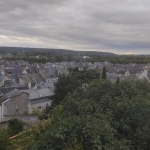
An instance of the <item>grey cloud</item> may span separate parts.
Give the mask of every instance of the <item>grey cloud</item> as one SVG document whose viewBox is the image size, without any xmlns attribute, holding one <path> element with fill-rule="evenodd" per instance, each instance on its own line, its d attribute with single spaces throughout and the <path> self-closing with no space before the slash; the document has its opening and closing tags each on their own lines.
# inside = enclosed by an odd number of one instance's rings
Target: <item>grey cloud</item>
<svg viewBox="0 0 150 150">
<path fill-rule="evenodd" d="M 69 49 L 84 50 L 94 49 L 120 53 L 131 52 L 139 53 L 140 49 L 142 53 L 148 53 L 148 49 L 150 48 L 150 32 L 149 28 L 150 24 L 150 11 L 149 7 L 150 5 L 150 1 L 146 0 L 126 0 L 122 1 L 118 0 L 64 0 L 25 0 L 27 1 L 21 0 L 0 0 L 0 35 L 4 35 L 8 37 L 12 37 L 35 38 L 44 43 L 44 45 L 37 44 L 37 47 L 49 47 L 54 46 L 55 48 L 59 47 L 64 46 Z M 21 43 L 22 46 L 36 46 L 36 42 L 35 44 L 29 42 L 27 43 Z M 17 44 L 9 41 L 9 46 Z M 18 39 L 18 46 L 20 44 Z M 0 44 L 1 45 L 6 43 Z"/>
</svg>

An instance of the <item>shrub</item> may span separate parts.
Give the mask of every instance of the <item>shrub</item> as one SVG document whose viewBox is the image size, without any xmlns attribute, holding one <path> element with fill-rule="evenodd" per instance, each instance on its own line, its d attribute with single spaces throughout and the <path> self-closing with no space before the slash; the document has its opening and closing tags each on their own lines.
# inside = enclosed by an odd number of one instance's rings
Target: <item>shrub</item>
<svg viewBox="0 0 150 150">
<path fill-rule="evenodd" d="M 6 147 L 9 141 L 9 139 L 7 138 L 9 138 L 7 130 L 1 127 L 0 128 L 0 150 L 6 150 Z"/>
<path fill-rule="evenodd" d="M 16 119 L 17 118 L 13 118 L 10 120 L 9 120 L 8 124 L 9 122 L 8 127 L 9 127 L 8 130 L 9 135 L 12 136 L 17 134 L 23 131 L 23 124 Z"/>
<path fill-rule="evenodd" d="M 33 115 L 39 116 L 38 117 L 42 115 L 42 111 L 38 109 L 34 109 L 32 112 L 32 116 Z"/>
</svg>

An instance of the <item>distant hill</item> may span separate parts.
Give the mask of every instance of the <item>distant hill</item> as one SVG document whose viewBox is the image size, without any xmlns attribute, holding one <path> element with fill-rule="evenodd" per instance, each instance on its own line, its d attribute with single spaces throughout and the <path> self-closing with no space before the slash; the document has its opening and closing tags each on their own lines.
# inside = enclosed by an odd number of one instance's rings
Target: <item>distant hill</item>
<svg viewBox="0 0 150 150">
<path fill-rule="evenodd" d="M 6 53 L 11 52 L 9 53 L 14 52 L 32 52 L 36 51 L 40 52 L 38 51 L 49 52 L 53 52 L 53 53 L 62 55 L 65 54 L 75 55 L 79 54 L 84 55 L 99 55 L 110 56 L 114 56 L 117 54 L 107 52 L 103 52 L 91 51 L 78 51 L 72 50 L 60 49 L 56 49 L 40 48 L 32 48 L 16 47 L 0 47 L 0 53 Z"/>
</svg>

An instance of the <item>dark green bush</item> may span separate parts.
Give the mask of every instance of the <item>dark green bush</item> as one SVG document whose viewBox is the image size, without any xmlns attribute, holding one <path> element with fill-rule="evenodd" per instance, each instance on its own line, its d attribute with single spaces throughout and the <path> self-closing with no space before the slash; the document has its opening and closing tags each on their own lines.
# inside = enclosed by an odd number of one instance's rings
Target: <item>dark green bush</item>
<svg viewBox="0 0 150 150">
<path fill-rule="evenodd" d="M 23 131 L 23 124 L 16 119 L 17 118 L 11 118 L 13 119 L 9 120 L 8 125 L 8 132 L 10 136 L 16 135 L 17 134 Z"/>
<path fill-rule="evenodd" d="M 9 136 L 7 130 L 1 127 L 0 128 L 0 150 L 6 150 L 6 147 L 9 142 Z"/>
</svg>

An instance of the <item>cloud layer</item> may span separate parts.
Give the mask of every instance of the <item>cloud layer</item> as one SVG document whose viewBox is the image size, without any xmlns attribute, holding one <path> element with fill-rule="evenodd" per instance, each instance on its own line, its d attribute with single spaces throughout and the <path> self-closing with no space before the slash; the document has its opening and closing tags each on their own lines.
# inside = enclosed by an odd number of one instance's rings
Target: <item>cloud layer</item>
<svg viewBox="0 0 150 150">
<path fill-rule="evenodd" d="M 119 54 L 123 53 L 146 54 L 150 54 L 150 1 L 148 0 L 41 0 L 0 0 L 0 46 L 12 46 L 35 47 L 60 48 L 63 48 L 75 50 L 94 50 L 114 52 Z"/>
</svg>

